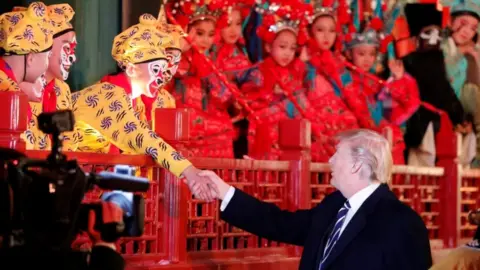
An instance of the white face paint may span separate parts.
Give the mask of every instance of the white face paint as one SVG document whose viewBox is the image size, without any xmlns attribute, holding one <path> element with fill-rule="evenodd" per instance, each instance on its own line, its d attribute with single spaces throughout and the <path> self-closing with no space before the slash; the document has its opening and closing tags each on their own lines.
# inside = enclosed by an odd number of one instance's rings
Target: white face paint
<svg viewBox="0 0 480 270">
<path fill-rule="evenodd" d="M 72 41 L 70 43 L 66 43 L 62 46 L 61 51 L 61 57 L 60 70 L 62 74 L 63 79 L 66 80 L 68 79 L 70 68 L 72 65 L 76 60 L 75 52 L 75 48 L 77 43 L 76 41 L 76 37 L 73 37 Z"/>
<path fill-rule="evenodd" d="M 149 94 L 153 95 L 152 91 L 156 90 L 155 91 L 164 86 L 165 80 L 164 76 L 163 75 L 164 71 L 168 68 L 168 61 L 166 60 L 155 60 L 157 61 L 150 62 L 148 65 L 148 69 L 150 77 L 150 78 L 147 84 L 147 89 L 148 89 L 150 93 Z"/>
</svg>

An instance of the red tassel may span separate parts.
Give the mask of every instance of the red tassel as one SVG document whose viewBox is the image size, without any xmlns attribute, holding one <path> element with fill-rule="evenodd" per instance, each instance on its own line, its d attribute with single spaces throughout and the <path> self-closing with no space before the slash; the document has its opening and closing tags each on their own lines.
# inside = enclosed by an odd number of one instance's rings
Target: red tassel
<svg viewBox="0 0 480 270">
<path fill-rule="evenodd" d="M 344 25 L 350 22 L 350 17 L 347 10 L 346 4 L 343 2 L 341 3 L 340 3 L 338 8 L 337 9 L 337 20 L 339 25 Z"/>
<path fill-rule="evenodd" d="M 379 51 L 382 53 L 383 53 L 387 52 L 387 48 L 390 42 L 393 42 L 394 39 L 392 35 L 390 35 L 386 36 L 383 40 L 381 40 Z"/>
<path fill-rule="evenodd" d="M 370 22 L 370 24 L 369 24 L 371 28 L 377 31 L 381 31 L 383 28 L 383 22 L 380 18 L 377 17 L 373 18 Z"/>
<path fill-rule="evenodd" d="M 355 27 L 354 24 L 350 24 L 348 28 L 349 35 L 350 34 L 352 34 L 357 32 Z"/>
<path fill-rule="evenodd" d="M 350 33 L 345 36 L 345 40 L 346 42 L 350 42 L 353 41 L 353 35 L 354 34 Z"/>
<path fill-rule="evenodd" d="M 446 28 L 449 25 L 450 21 L 450 7 L 443 7 L 442 12 L 442 28 Z"/>
<path fill-rule="evenodd" d="M 322 6 L 325 7 L 332 7 L 334 2 L 334 0 L 325 0 L 323 1 L 322 2 Z"/>
<path fill-rule="evenodd" d="M 189 15 L 193 14 L 192 3 L 190 2 L 185 2 L 182 8 L 183 12 L 187 15 Z"/>
</svg>

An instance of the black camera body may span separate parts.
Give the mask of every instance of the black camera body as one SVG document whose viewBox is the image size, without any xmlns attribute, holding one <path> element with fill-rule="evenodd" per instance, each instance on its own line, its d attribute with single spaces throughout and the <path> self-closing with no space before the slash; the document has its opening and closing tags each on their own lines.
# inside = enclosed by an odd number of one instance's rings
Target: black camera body
<svg viewBox="0 0 480 270">
<path fill-rule="evenodd" d="M 130 175 L 107 172 L 95 173 L 84 173 L 75 160 L 68 160 L 62 152 L 61 132 L 72 131 L 74 126 L 74 119 L 71 111 L 59 111 L 52 113 L 43 113 L 38 118 L 39 127 L 44 133 L 52 135 L 52 149 L 46 160 L 31 160 L 21 153 L 10 149 L 0 149 L 0 160 L 3 164 L 0 169 L 0 249 L 7 249 L 17 247 L 24 247 L 34 249 L 69 250 L 78 233 L 87 229 L 89 211 L 93 210 L 96 216 L 95 229 L 100 232 L 102 239 L 107 242 L 113 242 L 122 236 L 139 236 L 143 233 L 144 211 L 144 205 L 143 196 L 132 192 L 146 192 L 149 187 L 148 179 L 136 177 Z M 82 204 L 85 193 L 91 190 L 96 186 L 108 190 L 122 190 L 127 192 L 114 191 L 103 193 L 102 200 L 114 203 L 120 207 L 124 214 L 123 224 L 103 224 L 101 203 Z"/>
</svg>

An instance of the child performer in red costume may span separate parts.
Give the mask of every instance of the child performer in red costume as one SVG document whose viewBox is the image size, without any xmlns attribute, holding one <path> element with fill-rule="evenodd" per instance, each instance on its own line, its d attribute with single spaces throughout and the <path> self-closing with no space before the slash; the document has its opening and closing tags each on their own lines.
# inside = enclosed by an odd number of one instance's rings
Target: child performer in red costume
<svg viewBox="0 0 480 270">
<path fill-rule="evenodd" d="M 238 87 L 242 87 L 241 86 L 248 74 L 248 69 L 251 65 L 245 46 L 245 42 L 242 31 L 243 25 L 253 5 L 253 1 L 243 0 L 227 0 L 223 2 L 222 13 L 218 21 L 217 26 L 216 39 L 211 52 L 210 56 L 216 66 L 227 78 L 231 82 Z M 233 144 L 235 157 L 241 158 L 248 153 L 248 144 L 247 140 L 248 124 L 248 120 L 237 118 L 234 122 L 234 126 L 236 131 L 235 139 Z M 219 91 L 225 91 L 226 86 L 221 82 L 214 72 L 209 77 L 209 87 L 216 87 L 220 89 Z M 241 116 L 238 106 L 231 106 L 227 109 L 231 117 Z"/>
<path fill-rule="evenodd" d="M 341 75 L 345 72 L 343 63 L 340 58 L 334 55 L 335 44 L 339 44 L 340 37 L 336 33 L 348 20 L 348 15 L 346 12 L 346 4 L 341 1 L 337 2 L 329 1 L 312 1 L 313 13 L 308 17 L 309 21 L 308 30 L 310 35 L 310 39 L 306 47 L 308 54 L 306 82 L 308 87 L 308 98 L 317 113 L 317 119 L 325 124 L 325 135 L 332 137 L 338 133 L 346 130 L 359 128 L 356 117 L 343 101 L 343 92 L 344 85 L 341 79 Z M 348 87 L 352 86 L 348 83 Z"/>
<path fill-rule="evenodd" d="M 231 94 L 226 88 L 212 87 L 208 77 L 213 75 L 205 61 L 205 57 L 210 54 L 214 41 L 216 26 L 222 5 L 222 1 L 192 0 L 184 1 L 174 1 L 167 4 L 167 12 L 171 13 L 188 34 L 199 51 L 186 44 L 177 73 L 172 83 L 170 91 L 175 98 L 177 107 L 193 109 L 192 122 L 192 132 L 193 137 L 189 146 L 194 156 L 207 157 L 218 157 L 233 158 L 233 148 L 232 144 L 234 135 L 233 128 L 227 109 L 232 100 Z"/>
<path fill-rule="evenodd" d="M 314 120 L 316 116 L 306 97 L 303 81 L 305 74 L 305 64 L 295 57 L 299 43 L 304 43 L 307 39 L 305 14 L 308 10 L 308 5 L 293 1 L 277 1 L 268 4 L 260 4 L 257 8 L 258 13 L 265 14 L 262 25 L 256 30 L 259 36 L 265 44 L 266 51 L 269 55 L 266 59 L 255 66 L 249 72 L 249 80 L 242 86 L 242 90 L 250 100 L 252 109 L 256 111 L 254 115 L 250 115 L 249 140 L 249 157 L 257 159 L 278 159 L 281 153 L 278 144 L 278 121 L 285 119 L 305 118 L 311 121 L 315 135 L 321 134 L 322 129 Z M 316 161 L 327 161 L 329 156 L 323 146 L 324 141 L 320 142 L 320 138 L 315 138 L 319 140 L 312 147 L 312 151 L 315 155 Z M 259 120 L 254 120 L 255 115 Z"/>
<path fill-rule="evenodd" d="M 355 112 L 361 127 L 368 128 L 381 132 L 386 127 L 390 127 L 392 131 L 392 147 L 394 162 L 398 164 L 404 164 L 404 154 L 405 144 L 403 140 L 403 134 L 400 128 L 406 121 L 418 108 L 420 104 L 419 93 L 416 82 L 410 75 L 406 74 L 402 62 L 394 59 L 394 53 L 390 48 L 389 53 L 390 58 L 388 64 L 391 74 L 385 85 L 366 77 L 365 73 L 374 72 L 377 58 L 379 52 L 387 52 L 388 45 L 391 38 L 385 35 L 391 31 L 396 18 L 389 14 L 390 21 L 386 21 L 385 28 L 382 19 L 382 1 L 373 2 L 377 4 L 373 8 L 375 17 L 369 21 L 362 21 L 360 15 L 362 11 L 357 1 L 352 1 L 354 18 L 349 28 L 350 33 L 345 37 L 346 43 L 346 56 L 351 60 L 358 70 L 350 72 L 354 87 L 345 88 L 346 91 L 344 97 L 349 107 Z M 357 32 L 361 24 L 365 25 L 364 30 Z M 394 8 L 404 8 L 395 4 Z M 386 33 L 379 33 L 382 29 Z"/>
<path fill-rule="evenodd" d="M 217 24 L 217 39 L 212 49 L 211 58 L 214 62 L 219 70 L 225 73 L 226 76 L 232 81 L 238 84 L 238 75 L 247 68 L 251 66 L 248 56 L 245 50 L 245 41 L 242 32 L 242 26 L 245 19 L 253 4 L 252 1 L 245 1 L 227 0 L 223 2 L 222 12 Z"/>
</svg>

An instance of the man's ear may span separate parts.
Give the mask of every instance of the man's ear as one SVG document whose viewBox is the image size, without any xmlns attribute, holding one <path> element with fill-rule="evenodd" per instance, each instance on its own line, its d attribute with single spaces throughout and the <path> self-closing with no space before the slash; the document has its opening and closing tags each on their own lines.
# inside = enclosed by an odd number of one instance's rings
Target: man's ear
<svg viewBox="0 0 480 270">
<path fill-rule="evenodd" d="M 136 68 L 134 64 L 130 63 L 129 63 L 126 65 L 125 72 L 126 73 L 128 77 L 132 78 L 136 77 L 137 73 L 136 75 Z"/>
<path fill-rule="evenodd" d="M 26 65 L 28 68 L 32 67 L 34 62 L 35 62 L 35 57 L 39 57 L 39 54 L 31 53 L 26 55 L 25 54 L 26 61 Z"/>
<path fill-rule="evenodd" d="M 363 164 L 363 162 L 355 162 L 352 167 L 351 172 L 353 174 L 355 174 L 359 172 Z"/>
</svg>

